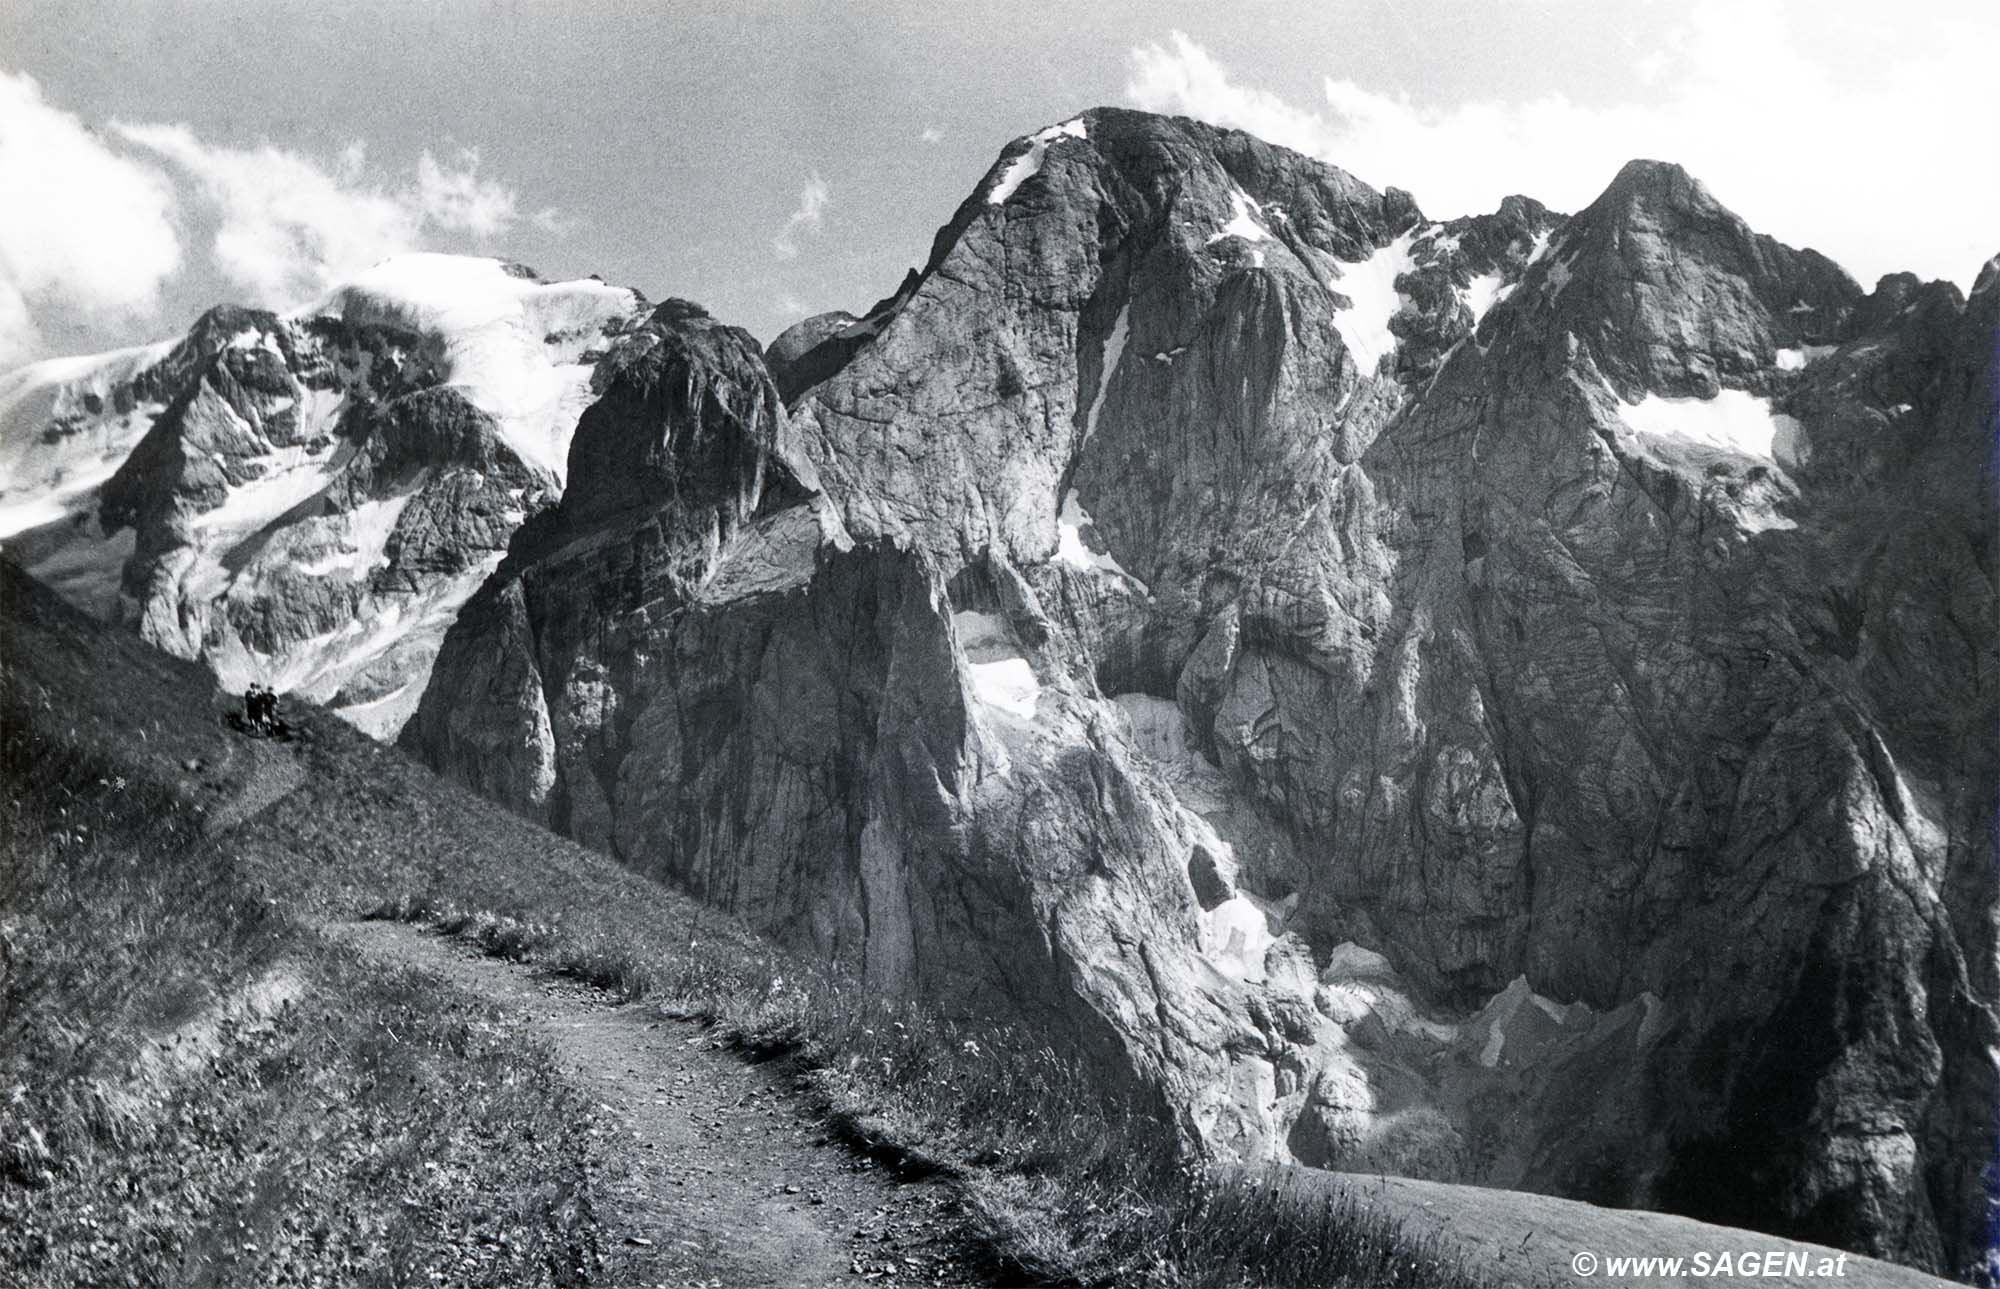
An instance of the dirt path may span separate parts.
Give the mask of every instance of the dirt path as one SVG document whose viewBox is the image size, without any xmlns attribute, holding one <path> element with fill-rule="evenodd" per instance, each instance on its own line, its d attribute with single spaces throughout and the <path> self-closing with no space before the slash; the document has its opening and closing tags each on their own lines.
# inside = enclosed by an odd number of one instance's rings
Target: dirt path
<svg viewBox="0 0 2000 1289">
<path fill-rule="evenodd" d="M 709 1287 L 977 1283 L 955 1257 L 956 1202 L 942 1183 L 903 1184 L 826 1138 L 776 1072 L 712 1049 L 695 1025 L 663 1019 L 645 1004 L 613 1005 L 603 993 L 486 957 L 406 925 L 371 922 L 335 924 L 329 932 L 379 961 L 420 967 L 519 1016 L 525 1029 L 546 1040 L 603 1114 L 605 1172 L 593 1199 L 604 1233 L 609 1283 L 634 1286 Z"/>
<path fill-rule="evenodd" d="M 963 1263 L 958 1203 L 947 1185 L 934 1182 L 903 1183 L 829 1138 L 780 1073 L 711 1047 L 696 1025 L 664 1019 L 644 1004 L 616 1005 L 606 993 L 496 959 L 400 923 L 362 922 L 330 924 L 323 930 L 382 963 L 420 968 L 517 1016 L 524 1030 L 550 1043 L 575 1086 L 599 1106 L 601 1134 L 593 1207 L 602 1232 L 607 1284 L 675 1289 L 735 1289 L 739 1286 L 958 1285 L 981 1283 Z M 217 835 L 283 800 L 304 780 L 304 769 L 292 746 L 238 734 L 224 740 L 218 764 L 193 766 L 224 796 L 210 812 L 204 830 Z"/>
</svg>

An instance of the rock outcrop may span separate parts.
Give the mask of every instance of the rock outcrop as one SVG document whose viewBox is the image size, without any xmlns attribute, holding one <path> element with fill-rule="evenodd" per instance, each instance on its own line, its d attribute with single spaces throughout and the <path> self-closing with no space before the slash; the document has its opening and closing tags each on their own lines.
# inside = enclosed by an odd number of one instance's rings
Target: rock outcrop
<svg viewBox="0 0 2000 1289">
<path fill-rule="evenodd" d="M 641 306 L 636 294 L 597 282 L 549 283 L 499 261 L 420 255 L 390 260 L 293 317 L 225 306 L 208 312 L 177 345 L 40 365 L 6 378 L 0 451 L 9 471 L 0 499 L 9 544 L 36 575 L 97 616 L 132 621 L 146 639 L 180 656 L 203 659 L 232 688 L 260 682 L 326 702 L 371 733 L 392 738 L 421 695 L 436 648 L 459 607 L 495 567 L 517 525 L 560 494 L 570 429 L 592 396 L 592 368 Z"/>
</svg>

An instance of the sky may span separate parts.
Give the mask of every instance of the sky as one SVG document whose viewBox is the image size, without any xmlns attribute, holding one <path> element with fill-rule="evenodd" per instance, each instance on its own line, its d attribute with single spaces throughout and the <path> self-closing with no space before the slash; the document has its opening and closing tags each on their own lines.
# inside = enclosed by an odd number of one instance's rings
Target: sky
<svg viewBox="0 0 2000 1289">
<path fill-rule="evenodd" d="M 1680 161 L 1759 231 L 1828 253 L 1865 284 L 1902 268 L 1967 284 L 2000 245 L 2000 183 L 1988 99 L 2000 4 L 1984 0 L 1297 0 L 1110 0 L 1002 5 L 894 0 L 864 4 L 486 0 L 182 0 L 0 3 L 0 366 L 176 336 L 210 303 L 297 307 L 388 254 L 416 249 L 504 255 L 554 278 L 586 275 L 695 300 L 767 341 L 793 320 L 832 308 L 859 310 L 891 290 L 1010 140 L 1091 106 L 1117 103 L 1231 124 L 1342 166 L 1373 185 L 1406 187 L 1434 219 L 1489 210 L 1514 191 L 1569 211 L 1585 206 L 1632 156 Z"/>
</svg>

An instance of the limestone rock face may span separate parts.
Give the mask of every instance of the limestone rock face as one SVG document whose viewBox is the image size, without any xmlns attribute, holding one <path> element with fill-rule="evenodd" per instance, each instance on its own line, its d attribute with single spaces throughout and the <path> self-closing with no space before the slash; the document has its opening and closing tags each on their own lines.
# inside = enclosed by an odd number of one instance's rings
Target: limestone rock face
<svg viewBox="0 0 2000 1289">
<path fill-rule="evenodd" d="M 1220 1154 L 1519 1187 L 1686 1212 L 1950 1269 L 1978 1255 L 1995 1090 L 1994 683 L 1990 382 L 2000 271 L 1973 294 L 1894 277 L 1868 296 L 1826 259 L 1758 237 L 1677 167 L 1638 161 L 1575 217 L 1514 197 L 1492 215 L 1434 224 L 1408 198 L 1234 132 L 1103 109 L 1016 142 L 940 233 L 930 262 L 864 315 L 812 318 L 779 338 L 772 356 L 688 306 L 665 306 L 619 355 L 572 448 L 570 485 L 457 621 L 406 744 L 450 774 L 896 990 L 1028 1020 L 1092 1052 Z"/>
<path fill-rule="evenodd" d="M 844 360 L 850 346 L 842 344 L 826 344 L 863 322 L 845 311 L 832 311 L 807 318 L 788 328 L 775 338 L 765 352 L 766 363 L 781 393 L 788 399 L 830 375 Z"/>
<path fill-rule="evenodd" d="M 42 364 L 0 380 L 0 456 L 9 471 L 0 491 L 0 521 L 28 568 L 92 613 L 133 623 L 148 640 L 182 656 L 205 660 L 230 687 L 262 682 L 328 703 L 369 732 L 391 737 L 415 707 L 446 626 L 498 562 L 516 526 L 560 493 L 569 431 L 591 396 L 592 369 L 639 309 L 637 295 L 596 282 L 546 283 L 498 261 L 419 255 L 389 261 L 293 317 L 225 306 L 208 312 L 180 343 L 105 357 Z"/>
</svg>

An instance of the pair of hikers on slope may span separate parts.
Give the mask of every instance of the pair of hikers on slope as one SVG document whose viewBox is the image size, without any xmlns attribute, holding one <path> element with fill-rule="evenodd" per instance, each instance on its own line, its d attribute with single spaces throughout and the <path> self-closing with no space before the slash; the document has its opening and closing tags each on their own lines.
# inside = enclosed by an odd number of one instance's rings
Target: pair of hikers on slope
<svg viewBox="0 0 2000 1289">
<path fill-rule="evenodd" d="M 266 686 L 251 684 L 244 693 L 244 719 L 247 726 L 254 731 L 269 733 L 282 728 L 282 723 L 278 715 L 278 695 Z"/>
</svg>

